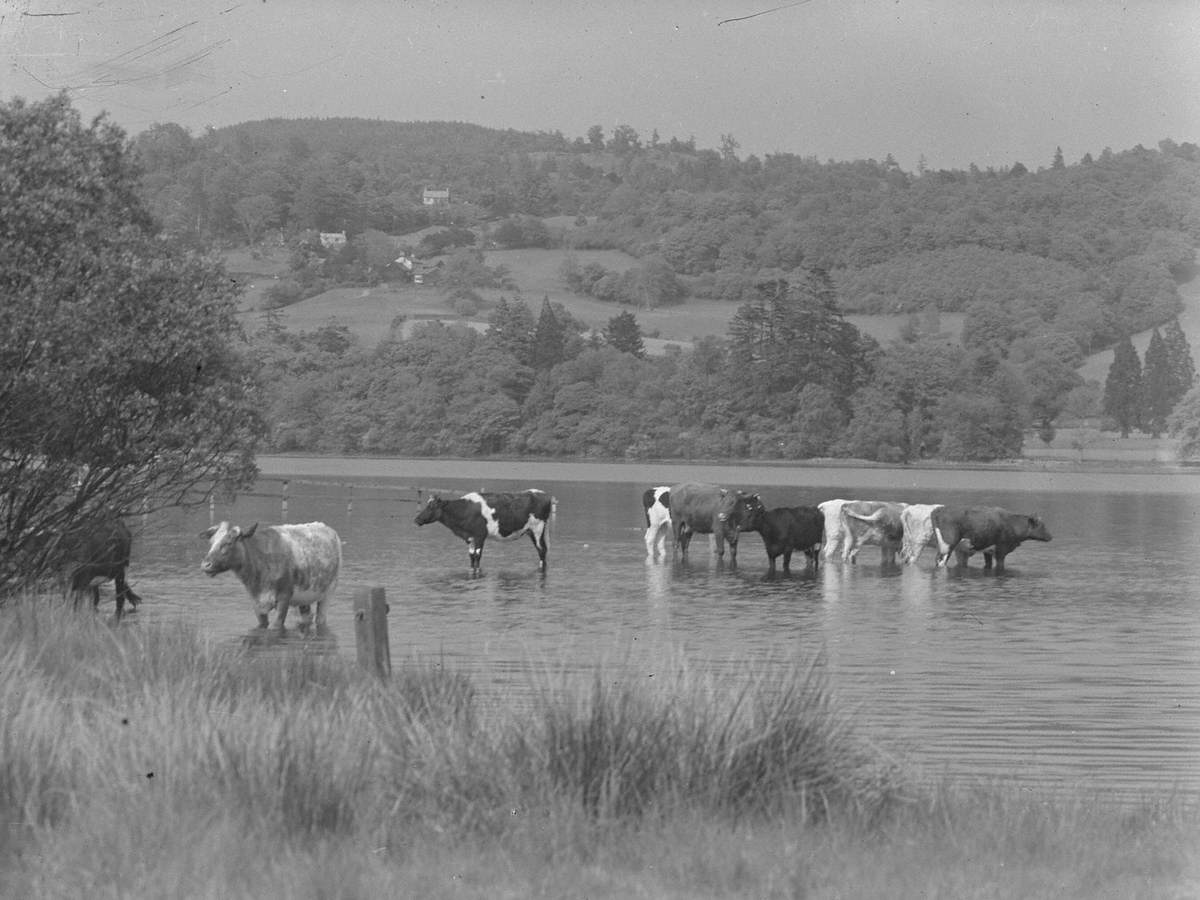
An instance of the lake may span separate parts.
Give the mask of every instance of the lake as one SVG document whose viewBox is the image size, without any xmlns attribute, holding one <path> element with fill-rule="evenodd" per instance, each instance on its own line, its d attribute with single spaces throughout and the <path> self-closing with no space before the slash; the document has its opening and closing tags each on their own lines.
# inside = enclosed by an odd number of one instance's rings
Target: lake
<svg viewBox="0 0 1200 900">
<path fill-rule="evenodd" d="M 532 671 L 588 672 L 601 663 L 619 677 L 644 680 L 683 664 L 737 679 L 751 665 L 764 670 L 820 656 L 837 696 L 852 709 L 863 735 L 930 776 L 1002 778 L 1049 790 L 1082 788 L 1126 798 L 1169 789 L 1200 790 L 1200 473 L 896 469 L 782 466 L 728 466 L 263 458 L 261 484 L 232 503 L 147 517 L 141 522 L 129 577 L 146 602 L 132 622 L 187 619 L 218 641 L 240 642 L 254 623 L 248 599 L 232 574 L 209 580 L 198 568 L 206 546 L 197 533 L 221 518 L 239 523 L 324 520 L 344 538 L 344 572 L 328 621 L 337 653 L 355 655 L 351 599 L 354 591 L 378 585 L 387 589 L 392 664 L 434 659 L 471 676 L 485 703 L 528 696 Z M 759 490 L 767 506 L 810 504 L 835 497 L 994 505 L 1045 517 L 1054 541 L 1025 543 L 1008 558 L 1005 576 L 984 575 L 978 554 L 967 570 L 934 569 L 931 547 L 913 567 L 881 568 L 877 548 L 866 547 L 855 566 L 823 565 L 817 575 L 803 572 L 801 555 L 791 577 L 766 580 L 767 561 L 758 535 L 743 535 L 738 567 L 716 561 L 703 538 L 695 540 L 687 563 L 646 561 L 640 495 L 647 486 L 694 479 Z M 471 577 L 464 544 L 440 523 L 417 528 L 415 489 L 454 491 L 535 487 L 551 491 L 558 500 L 544 577 L 530 540 L 487 542 L 480 577 Z"/>
</svg>

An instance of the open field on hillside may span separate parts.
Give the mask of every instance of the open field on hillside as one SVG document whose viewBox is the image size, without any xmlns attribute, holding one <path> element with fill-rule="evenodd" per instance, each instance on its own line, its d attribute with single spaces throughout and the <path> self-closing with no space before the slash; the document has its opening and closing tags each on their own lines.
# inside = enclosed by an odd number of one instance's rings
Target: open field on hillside
<svg viewBox="0 0 1200 900">
<path fill-rule="evenodd" d="M 488 265 L 506 267 L 518 290 L 484 290 L 479 293 L 491 304 L 503 297 L 520 296 L 536 314 L 544 296 L 562 305 L 574 316 L 597 330 L 622 311 L 634 311 L 651 353 L 661 352 L 667 344 L 690 345 L 695 339 L 713 335 L 724 336 L 737 304 L 692 298 L 680 305 L 649 310 L 624 306 L 575 295 L 565 289 L 559 271 L 568 251 L 581 264 L 596 262 L 613 271 L 624 271 L 637 263 L 635 259 L 619 251 L 593 250 L 519 250 L 486 252 Z M 446 321 L 465 321 L 451 308 L 437 287 L 408 284 L 390 284 L 369 288 L 338 288 L 278 310 L 279 319 L 287 328 L 310 331 L 336 320 L 368 344 L 386 337 L 396 316 L 405 316 L 410 322 L 436 318 Z M 227 270 L 243 283 L 245 290 L 241 304 L 245 325 L 252 330 L 266 322 L 262 313 L 264 292 L 286 268 L 286 250 L 262 251 L 256 259 L 243 250 L 227 254 Z M 885 344 L 897 336 L 907 317 L 850 315 L 846 318 L 866 333 Z M 943 328 L 956 335 L 961 329 L 962 316 L 948 313 L 942 317 Z M 485 328 L 486 310 L 470 321 L 477 327 Z"/>
<path fill-rule="evenodd" d="M 383 285 L 373 288 L 344 288 L 333 290 L 278 311 L 284 326 L 299 330 L 313 330 L 335 320 L 364 341 L 373 344 L 387 335 L 396 316 L 405 316 L 408 329 L 421 320 L 465 321 L 448 306 L 438 288 L 418 285 Z M 544 295 L 561 304 L 575 316 L 597 330 L 625 308 L 567 292 L 558 273 L 567 251 L 557 250 L 488 251 L 488 265 L 504 265 L 519 291 L 488 290 L 481 293 L 489 303 L 504 297 L 521 296 L 536 314 Z M 1177 457 L 1177 440 L 1136 435 L 1126 439 L 1088 427 L 1062 429 L 1049 448 L 1031 435 L 1025 453 L 1032 458 L 1150 462 L 1172 461 Z M 649 353 L 660 353 L 670 344 L 689 346 L 695 338 L 726 334 L 736 304 L 692 298 L 681 305 L 652 310 L 632 309 L 641 325 Z M 246 286 L 241 306 L 246 327 L 253 330 L 264 323 L 262 296 L 276 275 L 286 271 L 287 250 L 278 248 L 253 255 L 245 249 L 227 254 L 227 269 Z M 1179 286 L 1185 305 L 1179 321 L 1193 349 L 1200 347 L 1200 277 Z M 846 318 L 867 334 L 886 344 L 897 336 L 907 317 L 850 315 Z M 580 251 L 570 251 L 579 263 L 596 262 L 613 271 L 624 271 L 637 261 L 620 251 Z M 1080 370 L 1085 379 L 1103 384 L 1113 357 L 1111 349 L 1089 357 Z M 943 314 L 942 327 L 952 335 L 961 333 L 962 314 Z M 1150 331 L 1134 336 L 1134 345 L 1142 355 L 1149 341 Z M 468 322 L 476 328 L 486 329 L 486 310 Z"/>
</svg>

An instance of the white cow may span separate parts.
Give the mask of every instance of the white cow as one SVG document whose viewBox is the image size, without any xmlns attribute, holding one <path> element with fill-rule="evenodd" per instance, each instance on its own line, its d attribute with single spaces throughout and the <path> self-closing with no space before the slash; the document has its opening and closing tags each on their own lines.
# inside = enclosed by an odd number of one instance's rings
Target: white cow
<svg viewBox="0 0 1200 900">
<path fill-rule="evenodd" d="M 647 554 L 652 559 L 665 555 L 666 538 L 670 528 L 670 507 L 669 503 L 670 491 L 669 486 L 659 486 L 645 490 L 642 496 L 646 525 L 644 538 Z"/>
<path fill-rule="evenodd" d="M 843 562 L 856 562 L 861 547 L 867 544 L 879 545 L 881 552 L 881 563 L 894 564 L 903 534 L 901 515 L 907 504 L 882 501 L 846 501 L 841 508 L 844 547 L 842 554 Z"/>
<path fill-rule="evenodd" d="M 824 528 L 825 544 L 823 550 L 823 555 L 827 561 L 840 554 L 844 540 L 844 527 L 841 512 L 843 505 L 849 501 L 842 499 L 832 499 L 820 503 L 816 506 L 822 513 L 824 517 Z"/>
<path fill-rule="evenodd" d="M 941 508 L 941 504 L 910 504 L 901 512 L 901 519 L 904 533 L 899 558 L 901 564 L 914 564 L 926 546 L 937 546 L 937 540 L 931 517 L 934 511 Z"/>
<path fill-rule="evenodd" d="M 259 529 L 257 523 L 246 530 L 224 521 L 201 534 L 212 542 L 200 568 L 211 577 L 226 571 L 233 571 L 248 591 L 260 628 L 268 628 L 270 611 L 276 610 L 276 625 L 282 632 L 289 606 L 299 607 L 301 627 L 306 629 L 312 622 L 311 607 L 316 606 L 316 625 L 323 626 L 326 620 L 326 607 L 336 588 L 342 558 L 340 538 L 334 529 L 322 522 L 269 526 Z"/>
</svg>

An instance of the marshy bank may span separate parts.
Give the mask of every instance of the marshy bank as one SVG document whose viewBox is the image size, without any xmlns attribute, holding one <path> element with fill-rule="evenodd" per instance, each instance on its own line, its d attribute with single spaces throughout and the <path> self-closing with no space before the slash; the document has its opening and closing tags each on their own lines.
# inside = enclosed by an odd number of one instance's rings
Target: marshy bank
<svg viewBox="0 0 1200 900">
<path fill-rule="evenodd" d="M 680 664 L 647 681 L 599 668 L 587 678 L 568 679 L 550 662 L 534 677 L 533 703 L 482 705 L 469 679 L 432 660 L 399 660 L 392 680 L 380 683 L 340 656 L 309 650 L 299 640 L 284 654 L 213 642 L 185 624 L 112 624 L 41 598 L 10 603 L 0 611 L 0 841 L 0 893 L 6 896 L 421 897 L 1181 896 L 1200 887 L 1200 803 L 1191 795 L 1148 796 L 1133 805 L 1080 794 L 1054 797 L 1002 785 L 929 784 L 907 776 L 905 765 L 862 740 L 823 677 L 821 660 L 729 682 Z"/>
</svg>

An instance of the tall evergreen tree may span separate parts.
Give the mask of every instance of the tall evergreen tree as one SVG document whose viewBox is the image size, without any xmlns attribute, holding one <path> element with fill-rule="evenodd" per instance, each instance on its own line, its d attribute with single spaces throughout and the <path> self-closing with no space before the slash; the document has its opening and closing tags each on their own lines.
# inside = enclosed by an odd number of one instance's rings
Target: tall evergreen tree
<svg viewBox="0 0 1200 900">
<path fill-rule="evenodd" d="M 1145 354 L 1142 376 L 1143 398 L 1141 427 L 1155 438 L 1159 437 L 1166 430 L 1166 418 L 1174 407 L 1172 374 L 1170 370 L 1167 348 L 1160 331 L 1155 327 Z"/>
<path fill-rule="evenodd" d="M 1170 392 L 1172 407 L 1180 401 L 1193 386 L 1196 380 L 1196 369 L 1191 347 L 1178 320 L 1174 319 L 1167 325 L 1163 335 L 1171 378 Z"/>
<path fill-rule="evenodd" d="M 1130 338 L 1126 336 L 1114 348 L 1114 358 L 1106 379 L 1104 397 L 1104 412 L 1114 419 L 1123 437 L 1128 437 L 1133 428 L 1139 424 L 1143 396 L 1141 362 Z"/>
<path fill-rule="evenodd" d="M 640 359 L 645 357 L 645 349 L 641 329 L 633 313 L 625 311 L 609 319 L 604 329 L 604 340 L 607 345 L 622 352 L 630 354 Z"/>
<path fill-rule="evenodd" d="M 551 306 L 548 296 L 545 295 L 534 334 L 532 353 L 532 364 L 535 369 L 547 370 L 566 359 L 566 332 Z"/>
<path fill-rule="evenodd" d="M 523 299 L 515 298 L 510 302 L 501 297 L 489 318 L 488 339 L 515 358 L 521 365 L 532 366 L 535 329 L 535 324 L 532 313 Z"/>
</svg>

